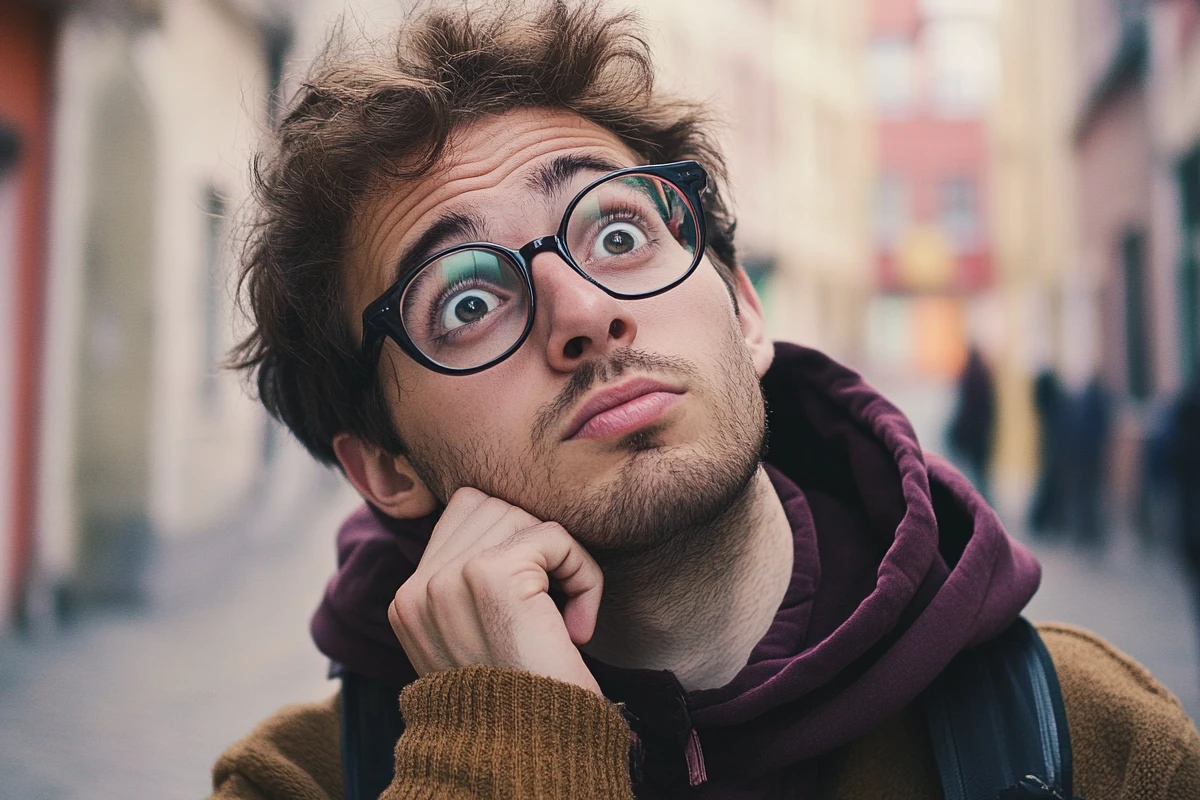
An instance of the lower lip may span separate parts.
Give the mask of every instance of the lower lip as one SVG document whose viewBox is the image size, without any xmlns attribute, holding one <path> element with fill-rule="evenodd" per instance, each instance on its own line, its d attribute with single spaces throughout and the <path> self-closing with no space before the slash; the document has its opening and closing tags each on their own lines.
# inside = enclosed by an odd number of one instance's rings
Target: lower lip
<svg viewBox="0 0 1200 800">
<path fill-rule="evenodd" d="M 605 439 L 632 433 L 654 422 L 669 408 L 681 398 L 680 394 L 662 391 L 658 391 L 645 394 L 594 416 L 570 438 L 575 439 Z"/>
</svg>

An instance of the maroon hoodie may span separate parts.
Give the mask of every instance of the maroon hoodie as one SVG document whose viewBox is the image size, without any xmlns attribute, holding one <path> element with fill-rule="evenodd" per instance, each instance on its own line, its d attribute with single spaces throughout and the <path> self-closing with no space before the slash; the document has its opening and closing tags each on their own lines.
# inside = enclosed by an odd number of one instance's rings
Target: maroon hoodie
<svg viewBox="0 0 1200 800">
<path fill-rule="evenodd" d="M 624 704 L 638 741 L 633 767 L 640 797 L 813 797 L 820 756 L 866 733 L 914 701 L 958 652 L 995 636 L 1012 623 L 1037 588 L 1041 570 L 1029 552 L 1005 533 L 997 516 L 963 477 L 941 460 L 923 453 L 905 416 L 854 373 L 815 351 L 781 343 L 762 383 L 767 400 L 770 443 L 767 468 L 795 534 L 794 575 L 773 623 L 739 674 L 725 687 L 688 693 L 669 672 L 618 669 L 587 659 L 607 697 Z M 397 689 L 417 678 L 390 628 L 385 612 L 396 590 L 415 569 L 437 516 L 401 523 L 363 507 L 345 522 L 338 536 L 339 567 L 314 618 L 311 631 L 320 650 L 346 668 Z"/>
</svg>

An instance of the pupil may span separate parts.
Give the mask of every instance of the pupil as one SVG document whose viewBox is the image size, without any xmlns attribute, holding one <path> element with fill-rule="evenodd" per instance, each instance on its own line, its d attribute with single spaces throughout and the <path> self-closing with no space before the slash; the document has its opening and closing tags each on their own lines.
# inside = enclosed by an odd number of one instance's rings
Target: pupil
<svg viewBox="0 0 1200 800">
<path fill-rule="evenodd" d="M 632 249 L 633 243 L 633 238 L 628 232 L 619 230 L 610 232 L 605 238 L 604 243 L 605 249 L 611 253 L 618 254 L 625 253 Z"/>
<path fill-rule="evenodd" d="M 455 307 L 455 314 L 458 319 L 464 323 L 475 321 L 479 319 L 487 313 L 487 304 L 483 299 L 477 296 L 469 296 L 459 301 Z"/>
</svg>

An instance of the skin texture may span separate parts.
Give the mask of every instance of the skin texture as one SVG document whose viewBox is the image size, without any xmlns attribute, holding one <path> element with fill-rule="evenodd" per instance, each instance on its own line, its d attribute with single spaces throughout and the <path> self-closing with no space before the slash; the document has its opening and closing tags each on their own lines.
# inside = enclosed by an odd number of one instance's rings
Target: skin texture
<svg viewBox="0 0 1200 800">
<path fill-rule="evenodd" d="M 472 376 L 445 376 L 422 368 L 388 341 L 379 365 L 406 455 L 390 454 L 346 434 L 334 446 L 350 480 L 367 500 L 396 517 L 416 517 L 447 505 L 418 573 L 397 593 L 389 618 L 419 672 L 477 663 L 526 669 L 597 690 L 575 648 L 589 642 L 588 650 L 617 665 L 674 669 L 687 686 L 717 686 L 734 676 L 770 623 L 791 574 L 791 531 L 759 462 L 765 416 L 758 380 L 772 360 L 757 296 L 740 269 L 734 282 L 738 313 L 728 287 L 706 257 L 688 280 L 661 296 L 634 301 L 616 300 L 580 277 L 554 254 L 541 254 L 532 263 L 539 308 L 528 341 L 506 361 Z M 474 212 L 486 219 L 488 240 L 512 248 L 556 230 L 567 202 L 598 172 L 580 172 L 559 192 L 548 197 L 529 185 L 531 171 L 559 155 L 587 155 L 629 167 L 641 162 L 607 131 L 564 111 L 526 110 L 490 117 L 456 133 L 443 167 L 414 185 L 384 188 L 363 202 L 350 227 L 344 290 L 349 321 L 357 327 L 360 310 L 392 284 L 400 255 L 444 212 Z M 683 394 L 652 424 L 623 436 L 563 440 L 575 411 L 599 390 L 648 376 Z M 553 584 L 567 597 L 561 614 L 547 591 Z"/>
</svg>

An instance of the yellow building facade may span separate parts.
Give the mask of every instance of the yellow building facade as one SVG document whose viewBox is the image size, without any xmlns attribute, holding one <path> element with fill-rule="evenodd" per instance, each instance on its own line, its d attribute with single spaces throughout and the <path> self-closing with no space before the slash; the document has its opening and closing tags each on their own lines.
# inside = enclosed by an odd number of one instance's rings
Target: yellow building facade
<svg viewBox="0 0 1200 800">
<path fill-rule="evenodd" d="M 1064 315 L 1071 316 L 1070 298 L 1077 295 L 1073 274 L 1077 267 L 1074 243 L 1076 227 L 1073 165 L 1074 81 L 1074 3 L 1067 0 L 1002 0 L 997 21 L 1001 76 L 1000 90 L 992 116 L 993 204 L 996 257 L 996 284 L 993 293 L 979 305 L 978 327 L 997 374 L 999 429 L 994 468 L 1001 501 L 1022 497 L 1037 470 L 1038 433 L 1032 400 L 1032 378 L 1042 367 L 1069 368 L 1070 352 L 1072 344 L 1064 340 Z"/>
<path fill-rule="evenodd" d="M 644 0 L 637 4 L 646 21 L 665 85 L 687 95 L 711 101 L 722 122 L 720 133 L 729 161 L 741 259 L 762 292 L 772 336 L 816 347 L 855 364 L 862 359 L 865 304 L 870 290 L 870 195 L 872 180 L 869 112 L 863 47 L 866 27 L 866 4 L 861 0 L 790 0 L 729 3 L 718 0 Z"/>
</svg>

